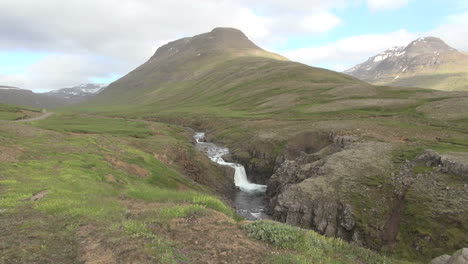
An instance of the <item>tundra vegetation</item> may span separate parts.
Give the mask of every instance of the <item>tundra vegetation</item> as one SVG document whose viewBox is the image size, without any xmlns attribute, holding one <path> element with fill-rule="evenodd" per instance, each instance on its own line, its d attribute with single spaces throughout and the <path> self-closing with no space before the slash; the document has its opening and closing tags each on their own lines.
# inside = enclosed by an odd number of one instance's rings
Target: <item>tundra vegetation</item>
<svg viewBox="0 0 468 264">
<path fill-rule="evenodd" d="M 56 114 L 46 119 L 27 123 L 0 121 L 0 204 L 1 262 L 78 262 L 82 261 L 164 263 L 331 263 L 424 263 L 437 256 L 454 252 L 468 243 L 466 179 L 463 168 L 468 146 L 468 92 L 445 92 L 416 88 L 373 86 L 346 75 L 293 62 L 258 48 L 239 31 L 232 29 L 216 29 L 209 33 L 173 42 L 160 48 L 149 61 L 113 84 L 86 103 L 55 110 Z M 230 148 L 235 160 L 244 164 L 252 181 L 269 185 L 267 195 L 270 213 L 277 222 L 263 221 L 251 223 L 242 221 L 231 208 L 232 172 L 216 165 L 193 147 L 193 129 L 206 131 L 208 140 Z"/>
</svg>

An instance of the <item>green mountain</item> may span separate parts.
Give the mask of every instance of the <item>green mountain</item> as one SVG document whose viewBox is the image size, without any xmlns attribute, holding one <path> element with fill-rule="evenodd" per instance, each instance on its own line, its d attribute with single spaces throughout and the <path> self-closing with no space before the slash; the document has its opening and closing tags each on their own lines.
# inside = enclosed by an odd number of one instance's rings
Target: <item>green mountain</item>
<svg viewBox="0 0 468 264">
<path fill-rule="evenodd" d="M 121 79 L 113 83 L 87 105 L 103 109 L 108 108 L 108 105 L 138 107 L 139 111 L 143 110 L 163 112 L 184 111 L 210 114 L 222 111 L 235 115 L 242 112 L 263 113 L 289 110 L 299 105 L 309 103 L 318 93 L 337 87 L 343 88 L 357 86 L 369 87 L 370 86 L 346 75 L 322 69 L 309 67 L 300 63 L 292 62 L 281 56 L 263 50 L 255 45 L 239 30 L 228 28 L 216 28 L 211 32 L 175 41 L 161 47 L 156 52 L 148 61 Z"/>
<path fill-rule="evenodd" d="M 329 263 L 425 263 L 441 254 L 451 254 L 468 243 L 466 216 L 468 212 L 466 191 L 468 131 L 468 92 L 446 92 L 415 88 L 374 86 L 344 74 L 296 63 L 257 47 L 239 30 L 218 27 L 211 32 L 171 42 L 161 48 L 144 64 L 114 83 L 87 102 L 57 110 L 47 118 L 25 123 L 0 121 L 0 262 L 13 263 L 132 263 Z M 267 185 L 263 204 L 272 220 L 244 221 L 234 211 L 239 193 L 233 185 L 233 169 L 215 164 L 196 147 L 193 137 L 195 131 L 206 131 L 206 140 L 231 149 L 225 159 L 243 164 L 250 181 Z M 5 105 L 4 111 L 8 121 L 22 109 Z"/>
<path fill-rule="evenodd" d="M 408 87 L 419 87 L 447 91 L 468 90 L 468 55 L 452 48 L 440 39 L 433 37 L 428 37 L 415 40 L 405 47 L 395 47 L 370 58 L 365 62 L 355 66 L 344 72 L 365 81 L 375 84 Z"/>
</svg>

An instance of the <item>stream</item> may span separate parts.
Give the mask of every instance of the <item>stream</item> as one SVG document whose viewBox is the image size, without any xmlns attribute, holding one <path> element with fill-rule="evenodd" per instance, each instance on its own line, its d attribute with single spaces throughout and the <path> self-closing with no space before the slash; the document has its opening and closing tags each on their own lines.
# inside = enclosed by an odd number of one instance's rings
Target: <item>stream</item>
<svg viewBox="0 0 468 264">
<path fill-rule="evenodd" d="M 235 169 L 234 179 L 234 183 L 237 188 L 234 199 L 234 205 L 238 214 L 249 220 L 265 219 L 269 217 L 264 213 L 266 205 L 265 194 L 267 186 L 249 182 L 244 166 L 237 163 L 226 162 L 222 157 L 229 154 L 229 149 L 220 147 L 213 143 L 209 142 L 205 142 L 205 133 L 197 132 L 194 136 L 197 143 L 196 145 L 198 149 L 205 153 L 212 161 L 224 166 L 228 166 Z"/>
</svg>

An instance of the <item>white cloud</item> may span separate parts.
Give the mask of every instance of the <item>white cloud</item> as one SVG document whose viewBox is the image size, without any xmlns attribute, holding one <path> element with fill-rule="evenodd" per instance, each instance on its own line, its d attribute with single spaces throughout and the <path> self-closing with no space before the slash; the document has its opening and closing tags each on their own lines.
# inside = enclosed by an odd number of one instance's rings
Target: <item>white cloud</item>
<svg viewBox="0 0 468 264">
<path fill-rule="evenodd" d="M 334 14 L 326 12 L 322 12 L 324 13 L 320 13 L 314 14 L 304 17 L 300 23 L 301 27 L 306 31 L 311 32 L 326 32 L 337 26 L 341 21 L 341 19 L 334 15 Z"/>
<path fill-rule="evenodd" d="M 39 91 L 47 91 L 60 88 L 71 87 L 83 83 L 88 83 L 90 78 L 100 76 L 104 76 L 108 74 L 108 69 L 112 67 L 110 63 L 91 56 L 71 55 L 64 54 L 66 55 L 51 55 L 44 58 L 26 69 L 25 73 L 12 75 L 0 75 L 0 83 L 23 88 L 28 88 L 33 87 Z"/>
<path fill-rule="evenodd" d="M 107 67 L 109 72 L 126 73 L 145 61 L 153 54 L 158 46 L 168 41 L 209 31 L 218 26 L 232 26 L 242 30 L 255 42 L 261 46 L 269 46 L 273 43 L 279 43 L 292 36 L 321 33 L 329 31 L 339 24 L 340 19 L 331 13 L 333 9 L 345 7 L 350 0 L 259 0 L 255 1 L 245 0 L 206 0 L 202 1 L 184 0 L 173 1 L 137 0 L 67 0 L 66 4 L 61 0 L 16 0 L 14 1 L 0 1 L 0 51 L 21 49 L 89 58 L 99 56 L 113 61 Z M 42 87 L 47 82 L 33 83 L 37 79 L 30 74 L 38 68 L 32 67 L 26 77 L 32 80 L 27 82 L 28 88 Z M 101 69 L 90 67 L 96 71 L 93 75 L 100 74 Z M 52 80 L 48 83 L 60 84 L 57 80 Z M 72 78 L 63 73 L 63 78 Z M 57 69 L 60 73 L 65 69 Z"/>
<path fill-rule="evenodd" d="M 399 46 L 406 45 L 419 36 L 403 29 L 386 34 L 363 35 L 345 38 L 330 44 L 322 46 L 293 50 L 285 53 L 286 57 L 298 61 L 311 65 L 325 67 L 340 71 L 344 69 L 349 68 L 360 62 L 364 61 L 368 58 L 393 46 Z"/>
<path fill-rule="evenodd" d="M 468 12 L 463 12 L 465 13 L 460 13 L 451 15 L 446 18 L 446 23 L 430 31 L 427 35 L 430 35 L 439 37 L 445 41 L 451 46 L 455 48 L 463 51 L 468 53 L 468 42 L 466 41 L 468 38 Z"/>
<path fill-rule="evenodd" d="M 292 50 L 285 53 L 288 58 L 305 63 L 310 65 L 328 68 L 338 71 L 342 71 L 364 61 L 380 52 L 395 46 L 405 46 L 418 37 L 431 36 L 439 37 L 449 45 L 461 51 L 468 52 L 468 29 L 468 12 L 453 14 L 446 17 L 444 23 L 436 28 L 427 32 L 413 33 L 403 29 L 385 34 L 362 35 L 345 38 L 329 44 L 321 46 Z"/>
<path fill-rule="evenodd" d="M 412 0 L 367 0 L 368 5 L 370 9 L 375 11 L 380 10 L 393 9 L 397 9 L 401 7 L 405 6 Z"/>
</svg>

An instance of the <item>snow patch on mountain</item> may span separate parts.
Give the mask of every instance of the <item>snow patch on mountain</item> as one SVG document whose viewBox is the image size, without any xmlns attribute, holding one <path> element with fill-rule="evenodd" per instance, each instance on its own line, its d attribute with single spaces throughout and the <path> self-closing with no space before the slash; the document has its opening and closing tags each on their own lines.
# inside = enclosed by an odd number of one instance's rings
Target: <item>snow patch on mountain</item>
<svg viewBox="0 0 468 264">
<path fill-rule="evenodd" d="M 99 93 L 105 89 L 108 85 L 106 84 L 82 84 L 69 88 L 65 88 L 48 92 L 47 94 L 57 97 L 60 97 L 65 99 L 69 99 L 73 100 L 80 101 L 93 96 Z"/>
</svg>

